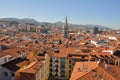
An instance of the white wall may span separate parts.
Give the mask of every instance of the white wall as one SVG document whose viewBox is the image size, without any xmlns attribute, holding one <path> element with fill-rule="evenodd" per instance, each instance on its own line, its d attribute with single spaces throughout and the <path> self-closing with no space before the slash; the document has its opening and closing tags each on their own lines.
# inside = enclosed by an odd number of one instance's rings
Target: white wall
<svg viewBox="0 0 120 80">
<path fill-rule="evenodd" d="M 109 39 L 117 41 L 117 38 L 115 37 L 108 37 Z"/>
<path fill-rule="evenodd" d="M 9 60 L 9 55 L 5 55 L 7 56 L 4 56 L 0 58 L 0 65 L 8 62 Z M 6 61 L 5 63 L 5 59 L 6 57 Z"/>
</svg>

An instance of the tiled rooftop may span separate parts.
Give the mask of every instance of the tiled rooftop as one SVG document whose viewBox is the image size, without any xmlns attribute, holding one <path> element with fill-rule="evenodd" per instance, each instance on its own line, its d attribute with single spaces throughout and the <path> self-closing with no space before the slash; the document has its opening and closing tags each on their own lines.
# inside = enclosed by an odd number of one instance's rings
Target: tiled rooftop
<svg viewBox="0 0 120 80">
<path fill-rule="evenodd" d="M 119 80 L 120 76 L 119 77 L 120 68 L 117 66 L 116 66 L 109 64 L 104 63 L 90 62 L 76 62 L 73 72 L 72 72 L 70 80 L 95 80 L 93 79 L 101 80 L 99 79 L 108 80 Z"/>
</svg>

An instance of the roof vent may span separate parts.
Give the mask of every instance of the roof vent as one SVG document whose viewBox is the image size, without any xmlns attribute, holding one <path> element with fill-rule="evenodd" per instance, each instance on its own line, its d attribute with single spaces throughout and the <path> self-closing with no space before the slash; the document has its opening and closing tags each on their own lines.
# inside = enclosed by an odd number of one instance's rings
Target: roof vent
<svg viewBox="0 0 120 80">
<path fill-rule="evenodd" d="M 86 66 L 83 61 L 82 70 L 83 72 L 87 72 Z"/>
<path fill-rule="evenodd" d="M 105 65 L 105 69 L 108 69 L 108 66 L 106 62 Z"/>
</svg>

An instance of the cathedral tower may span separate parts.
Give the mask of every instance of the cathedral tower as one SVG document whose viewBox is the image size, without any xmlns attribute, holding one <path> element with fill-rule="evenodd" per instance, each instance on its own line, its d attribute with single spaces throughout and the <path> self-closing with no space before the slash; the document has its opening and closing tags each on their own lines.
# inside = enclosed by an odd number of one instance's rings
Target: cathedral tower
<svg viewBox="0 0 120 80">
<path fill-rule="evenodd" d="M 65 19 L 64 30 L 64 38 L 68 38 L 68 31 L 69 29 L 68 28 L 67 17 L 67 15 Z"/>
</svg>

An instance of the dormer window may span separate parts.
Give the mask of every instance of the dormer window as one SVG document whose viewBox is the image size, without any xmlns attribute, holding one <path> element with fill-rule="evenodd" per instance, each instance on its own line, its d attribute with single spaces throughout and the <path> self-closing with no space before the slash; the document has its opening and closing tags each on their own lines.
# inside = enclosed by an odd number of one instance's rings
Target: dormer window
<svg viewBox="0 0 120 80">
<path fill-rule="evenodd" d="M 59 51 L 60 53 L 59 48 L 53 48 L 53 49 L 55 53 L 59 53 Z"/>
<path fill-rule="evenodd" d="M 54 51 L 55 53 L 59 53 L 59 49 L 55 49 Z"/>
</svg>

